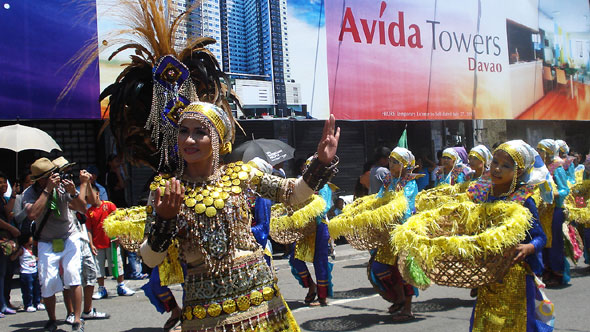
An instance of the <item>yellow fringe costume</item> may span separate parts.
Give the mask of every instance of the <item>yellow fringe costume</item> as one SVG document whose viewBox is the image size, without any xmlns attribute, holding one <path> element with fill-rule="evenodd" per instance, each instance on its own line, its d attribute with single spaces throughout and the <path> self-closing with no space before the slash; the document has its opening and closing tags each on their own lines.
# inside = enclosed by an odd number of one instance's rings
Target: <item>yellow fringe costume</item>
<svg viewBox="0 0 590 332">
<path fill-rule="evenodd" d="M 388 235 L 395 225 L 399 224 L 403 218 L 407 208 L 408 203 L 403 191 L 391 191 L 387 190 L 381 198 L 376 194 L 360 198 L 345 207 L 342 213 L 336 217 L 330 220 L 328 226 L 331 237 L 337 238 L 343 235 L 356 250 L 370 250 L 384 245 L 389 246 Z"/>
<path fill-rule="evenodd" d="M 447 204 L 439 208 L 422 212 L 411 217 L 402 225 L 395 228 L 391 234 L 391 243 L 397 252 L 404 250 L 413 255 L 426 270 L 433 268 L 436 262 L 447 256 L 455 256 L 468 259 L 491 253 L 498 254 L 519 243 L 525 238 L 526 232 L 531 226 L 530 221 L 531 215 L 528 209 L 517 203 L 500 201 L 499 202 L 478 204 L 470 201 L 464 202 Z"/>
</svg>

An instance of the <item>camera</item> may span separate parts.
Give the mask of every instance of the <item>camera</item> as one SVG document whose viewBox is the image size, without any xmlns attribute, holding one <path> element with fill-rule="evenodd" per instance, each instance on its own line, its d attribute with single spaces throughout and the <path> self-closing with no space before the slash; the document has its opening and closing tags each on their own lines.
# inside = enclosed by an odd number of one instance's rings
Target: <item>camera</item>
<svg viewBox="0 0 590 332">
<path fill-rule="evenodd" d="M 60 179 L 61 181 L 65 180 L 69 180 L 73 181 L 74 177 L 72 173 L 70 172 L 59 172 Z"/>
</svg>

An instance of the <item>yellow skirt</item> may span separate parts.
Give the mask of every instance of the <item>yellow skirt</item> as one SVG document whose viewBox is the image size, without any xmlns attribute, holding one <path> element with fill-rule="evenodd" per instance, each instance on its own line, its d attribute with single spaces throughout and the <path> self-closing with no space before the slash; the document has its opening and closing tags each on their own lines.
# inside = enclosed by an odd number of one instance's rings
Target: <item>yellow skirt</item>
<svg viewBox="0 0 590 332">
<path fill-rule="evenodd" d="M 510 268 L 502 283 L 494 283 L 478 288 L 478 295 L 473 317 L 473 327 L 471 331 L 476 332 L 504 332 L 527 331 L 527 309 L 526 278 L 527 272 L 522 262 Z"/>
</svg>

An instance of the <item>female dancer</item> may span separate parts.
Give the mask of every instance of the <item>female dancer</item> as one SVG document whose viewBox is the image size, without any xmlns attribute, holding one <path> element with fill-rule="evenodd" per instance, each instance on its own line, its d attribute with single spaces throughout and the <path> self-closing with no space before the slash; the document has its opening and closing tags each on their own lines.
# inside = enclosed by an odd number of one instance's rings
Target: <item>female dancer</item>
<svg viewBox="0 0 590 332">
<path fill-rule="evenodd" d="M 527 233 L 524 241 L 517 246 L 512 266 L 501 283 L 488 284 L 479 288 L 477 299 L 471 318 L 470 331 L 492 331 L 496 332 L 509 331 L 552 331 L 553 327 L 537 319 L 535 315 L 535 297 L 539 292 L 535 284 L 535 274 L 541 273 L 543 269 L 541 253 L 546 241 L 546 237 L 539 223 L 536 205 L 531 197 L 533 185 L 541 183 L 546 180 L 542 168 L 535 167 L 536 151 L 522 140 L 514 140 L 501 144 L 494 152 L 490 170 L 491 176 L 491 181 L 478 181 L 467 190 L 471 199 L 476 202 L 493 202 L 499 200 L 510 200 L 524 205 L 533 214 L 532 226 Z"/>
<path fill-rule="evenodd" d="M 292 274 L 299 282 L 303 288 L 308 288 L 308 292 L 304 300 L 305 304 L 310 305 L 317 305 L 314 301 L 317 294 L 318 304 L 322 306 L 327 306 L 327 297 L 333 296 L 331 271 L 333 265 L 327 260 L 330 253 L 330 237 L 325 217 L 327 212 L 332 207 L 332 190 L 327 183 L 318 191 L 318 195 L 327 203 L 322 215 L 315 218 L 316 226 L 315 232 L 296 242 L 293 246 L 289 260 Z M 317 284 L 314 282 L 305 262 L 312 262 L 314 267 Z"/>
<path fill-rule="evenodd" d="M 569 265 L 565 256 L 563 233 L 562 227 L 565 220 L 564 204 L 566 197 L 569 193 L 567 174 L 563 166 L 563 160 L 557 155 L 559 147 L 553 139 L 542 139 L 537 146 L 537 150 L 547 165 L 557 189 L 551 209 L 546 209 L 540 217 L 543 228 L 547 236 L 547 244 L 542 256 L 545 262 L 544 282 L 549 286 L 556 286 L 560 284 L 566 284 L 570 281 L 569 270 Z"/>
<path fill-rule="evenodd" d="M 492 154 L 486 146 L 482 145 L 478 145 L 471 149 L 468 156 L 469 165 L 473 172 L 469 174 L 469 180 L 475 180 L 480 178 L 485 175 L 489 175 L 489 169 L 492 158 Z"/>
<path fill-rule="evenodd" d="M 326 123 L 316 157 L 300 180 L 284 179 L 265 174 L 240 162 L 219 167 L 219 154 L 226 152 L 223 148 L 232 136 L 229 114 L 212 104 L 196 102 L 187 106 L 180 115 L 178 122 L 178 150 L 185 166 L 176 172 L 176 177 L 159 176 L 154 179 L 155 188 L 151 204 L 154 212 L 148 232 L 148 239 L 142 244 L 141 251 L 144 262 L 150 266 L 155 266 L 164 259 L 172 237 L 180 241 L 181 256 L 188 266 L 184 286 L 185 295 L 183 309 L 184 316 L 183 331 L 196 331 L 211 328 L 223 328 L 227 330 L 255 328 L 271 331 L 299 329 L 280 295 L 271 271 L 266 263 L 250 229 L 251 216 L 248 209 L 244 189 L 250 188 L 261 196 L 289 204 L 300 203 L 307 199 L 319 185 L 323 186 L 335 168 L 334 160 L 340 131 L 335 129 L 335 121 L 333 115 Z"/>
<path fill-rule="evenodd" d="M 436 187 L 443 184 L 448 184 L 453 185 L 465 182 L 465 174 L 464 170 L 465 166 L 462 161 L 457 151 L 453 148 L 446 148 L 443 152 L 441 160 L 442 160 L 442 168 L 438 170 L 436 177 L 435 186 Z"/>
<path fill-rule="evenodd" d="M 393 249 L 389 246 L 373 250 L 369 264 L 369 274 L 370 280 L 376 290 L 382 295 L 384 299 L 394 303 L 389 309 L 389 312 L 393 314 L 394 321 L 399 322 L 415 319 L 411 309 L 412 296 L 416 295 L 413 287 L 403 281 L 397 265 L 397 257 L 393 255 Z M 402 222 L 406 220 L 414 211 L 414 201 L 418 192 L 418 188 L 411 172 L 415 165 L 415 160 L 414 156 L 408 149 L 397 147 L 391 152 L 389 159 L 389 163 L 391 178 L 385 180 L 381 191 L 390 190 L 400 191 L 403 190 L 408 202 L 408 205 Z"/>
</svg>

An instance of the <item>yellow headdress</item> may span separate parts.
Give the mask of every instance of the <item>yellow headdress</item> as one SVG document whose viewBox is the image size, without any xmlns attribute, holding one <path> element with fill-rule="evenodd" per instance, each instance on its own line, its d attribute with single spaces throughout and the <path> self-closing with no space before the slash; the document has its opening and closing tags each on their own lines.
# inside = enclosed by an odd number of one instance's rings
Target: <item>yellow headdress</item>
<svg viewBox="0 0 590 332">
<path fill-rule="evenodd" d="M 405 148 L 399 147 L 397 147 L 391 152 L 389 157 L 394 159 L 401 163 L 404 167 L 405 168 L 414 167 L 415 165 L 415 158 L 411 151 Z"/>
</svg>

